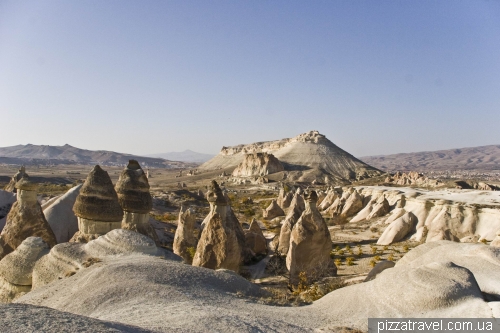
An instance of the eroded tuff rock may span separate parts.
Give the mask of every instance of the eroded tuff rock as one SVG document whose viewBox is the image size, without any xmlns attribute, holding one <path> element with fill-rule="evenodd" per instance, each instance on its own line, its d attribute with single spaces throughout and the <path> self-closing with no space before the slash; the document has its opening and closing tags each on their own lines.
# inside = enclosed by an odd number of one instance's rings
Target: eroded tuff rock
<svg viewBox="0 0 500 333">
<path fill-rule="evenodd" d="M 316 206 L 317 196 L 316 191 L 312 191 L 306 196 L 305 209 L 295 225 L 293 227 L 290 239 L 289 249 L 286 260 L 286 265 L 290 272 L 290 280 L 292 284 L 297 284 L 300 272 L 304 272 L 310 281 L 327 274 L 331 274 L 331 271 L 336 269 L 330 257 L 330 252 L 332 248 L 332 244 L 328 228 Z"/>
<path fill-rule="evenodd" d="M 378 199 L 372 210 L 366 219 L 369 220 L 373 218 L 380 217 L 386 215 L 390 210 L 390 206 L 386 198 L 382 196 L 382 197 L 378 198 Z"/>
<path fill-rule="evenodd" d="M 233 172 L 231 176 L 238 177 L 264 176 L 266 175 L 282 171 L 285 169 L 281 163 L 274 155 L 263 152 L 255 152 L 257 153 L 245 154 L 243 161 L 239 164 Z"/>
<path fill-rule="evenodd" d="M 270 205 L 264 210 L 263 211 L 263 218 L 266 220 L 271 220 L 277 217 L 282 216 L 286 216 L 282 208 L 277 204 L 276 200 L 273 199 Z"/>
<path fill-rule="evenodd" d="M 321 211 L 323 211 L 330 207 L 335 201 L 338 197 L 338 196 L 337 192 L 333 190 L 329 190 L 326 195 L 326 196 L 319 205 L 318 208 Z"/>
<path fill-rule="evenodd" d="M 210 204 L 210 212 L 206 219 L 206 223 L 200 237 L 193 261 L 193 266 L 199 266 L 214 269 L 226 268 L 237 272 L 244 259 L 246 250 L 244 233 L 240 224 L 226 200 L 219 186 L 216 181 L 212 181 L 211 186 L 207 194 L 207 199 Z"/>
<path fill-rule="evenodd" d="M 496 191 L 463 190 L 455 189 L 437 190 L 431 191 L 419 189 L 403 188 L 396 188 L 368 186 L 358 188 L 364 196 L 369 196 L 374 191 L 382 190 L 391 207 L 395 207 L 387 217 L 385 224 L 389 224 L 405 214 L 410 212 L 414 214 L 416 223 L 415 230 L 410 239 L 419 242 L 425 241 L 430 242 L 440 240 L 447 240 L 467 242 L 472 242 L 484 239 L 491 242 L 500 228 L 500 193 Z"/>
<path fill-rule="evenodd" d="M 365 282 L 367 282 L 372 280 L 376 278 L 376 276 L 386 269 L 391 268 L 395 266 L 395 264 L 393 261 L 383 260 L 376 264 L 370 271 L 364 281 Z"/>
<path fill-rule="evenodd" d="M 398 172 L 391 176 L 388 176 L 385 180 L 386 183 L 393 183 L 399 185 L 404 185 L 409 186 L 413 185 L 431 187 L 436 187 L 444 185 L 440 180 L 430 179 L 422 174 L 414 171 L 410 171 L 412 172 L 404 173 Z"/>
<path fill-rule="evenodd" d="M 319 190 L 317 191 L 318 197 L 317 206 L 319 207 L 323 200 L 326 198 L 327 194 L 326 192 Z"/>
<path fill-rule="evenodd" d="M 496 234 L 496 236 L 492 241 L 490 244 L 492 246 L 496 247 L 500 247 L 500 229 Z"/>
<path fill-rule="evenodd" d="M 302 213 L 305 209 L 305 203 L 303 197 L 298 193 L 296 192 L 288 209 L 287 214 L 280 230 L 279 243 L 278 248 L 278 252 L 282 255 L 287 255 L 289 249 L 291 233 L 294 226 L 300 217 Z"/>
<path fill-rule="evenodd" d="M 16 183 L 17 195 L 17 200 L 13 205 L 6 219 L 6 224 L 0 235 L 0 259 L 14 250 L 28 237 L 40 237 L 51 247 L 56 245 L 56 238 L 52 230 L 46 220 L 41 207 L 37 200 L 37 194 L 36 190 L 38 185 L 30 181 L 28 175 L 26 174 Z"/>
<path fill-rule="evenodd" d="M 115 187 L 119 202 L 124 212 L 121 224 L 121 228 L 137 232 L 147 236 L 154 240 L 156 244 L 160 243 L 156 233 L 149 221 L 149 213 L 152 208 L 152 198 L 149 191 L 150 187 L 145 173 L 136 160 L 130 160 L 128 164 L 121 174 Z"/>
<path fill-rule="evenodd" d="M 1 231 L 5 225 L 6 217 L 10 210 L 13 204 L 16 200 L 17 194 L 12 192 L 9 192 L 4 190 L 0 190 L 0 233 Z"/>
<path fill-rule="evenodd" d="M 31 290 L 33 269 L 36 262 L 39 258 L 49 252 L 49 246 L 39 237 L 28 237 L 12 252 L 4 257 L 0 262 L 0 303 L 8 303 L 28 292 Z"/>
<path fill-rule="evenodd" d="M 340 216 L 345 219 L 353 216 L 360 211 L 363 207 L 363 197 L 359 194 L 357 190 L 353 190 L 352 192 L 346 200 L 341 212 Z"/>
<path fill-rule="evenodd" d="M 414 214 L 410 212 L 408 212 L 403 215 L 392 222 L 384 231 L 377 242 L 378 245 L 389 245 L 393 243 L 397 242 L 401 240 L 406 236 L 414 229 L 416 222 L 416 218 Z"/>
<path fill-rule="evenodd" d="M 256 255 L 263 255 L 267 254 L 267 241 L 257 221 L 253 219 L 248 230 L 245 230 L 245 234 L 246 246 Z"/>
<path fill-rule="evenodd" d="M 97 164 L 90 172 L 85 181 L 76 200 L 73 210 L 78 219 L 79 231 L 74 235 L 70 241 L 82 242 L 85 243 L 107 233 L 112 230 L 122 228 L 123 211 L 118 200 L 118 197 L 111 180 L 107 172 L 101 169 Z"/>
<path fill-rule="evenodd" d="M 62 195 L 54 198 L 54 200 L 43 205 L 42 206 L 43 212 L 48 223 L 56 236 L 57 243 L 68 242 L 78 230 L 78 219 L 73 211 L 73 207 L 82 186 L 81 184 L 72 188 Z"/>
<path fill-rule="evenodd" d="M 57 245 L 51 249 L 50 253 L 40 258 L 36 263 L 33 270 L 33 289 L 36 289 L 53 281 L 69 277 L 86 268 L 104 261 L 109 256 L 142 254 L 167 257 L 172 260 L 180 260 L 180 258 L 170 252 L 157 247 L 152 239 L 139 233 L 123 229 L 114 229 L 103 236 L 85 243 L 62 243 Z"/>
<path fill-rule="evenodd" d="M 21 167 L 18 171 L 11 179 L 7 185 L 5 186 L 4 190 L 10 192 L 16 192 L 16 189 L 15 184 L 22 178 L 27 175 L 24 166 L 21 166 Z"/>
<path fill-rule="evenodd" d="M 183 258 L 185 262 L 191 264 L 193 259 L 193 254 L 196 248 L 197 241 L 194 235 L 195 221 L 196 223 L 195 217 L 191 209 L 184 209 L 182 206 L 179 214 L 177 227 L 176 232 L 174 237 L 173 248 L 174 253 L 178 255 Z"/>
<path fill-rule="evenodd" d="M 375 206 L 377 206 L 380 200 L 386 199 L 385 198 L 382 191 L 373 191 L 371 194 L 364 196 L 363 201 L 364 206 L 362 210 L 357 213 L 349 222 L 358 222 L 363 220 L 368 219 L 374 210 Z M 387 211 L 384 215 L 389 212 L 390 208 L 389 204 L 387 202 Z M 378 207 L 377 211 L 378 211 L 384 206 Z M 377 215 L 382 212 L 376 212 Z M 369 218 L 374 217 L 373 215 Z"/>
<path fill-rule="evenodd" d="M 285 192 L 284 188 L 282 187 L 279 192 L 277 203 L 283 210 L 286 210 L 290 205 L 293 198 L 293 194 L 290 192 Z"/>
</svg>

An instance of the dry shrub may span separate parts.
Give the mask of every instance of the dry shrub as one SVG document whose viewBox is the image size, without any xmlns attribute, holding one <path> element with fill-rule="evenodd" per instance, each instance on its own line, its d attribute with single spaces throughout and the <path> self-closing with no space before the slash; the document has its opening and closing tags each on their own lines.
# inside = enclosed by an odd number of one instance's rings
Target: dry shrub
<svg viewBox="0 0 500 333">
<path fill-rule="evenodd" d="M 92 257 L 91 257 L 86 260 L 86 261 L 82 263 L 82 266 L 86 268 L 97 263 L 102 262 L 102 260 L 98 258 Z"/>
</svg>

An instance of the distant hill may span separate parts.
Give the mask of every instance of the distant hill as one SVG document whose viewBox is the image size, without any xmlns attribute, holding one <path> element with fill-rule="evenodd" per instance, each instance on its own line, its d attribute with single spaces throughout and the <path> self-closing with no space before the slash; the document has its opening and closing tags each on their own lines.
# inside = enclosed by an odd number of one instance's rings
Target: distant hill
<svg viewBox="0 0 500 333">
<path fill-rule="evenodd" d="M 180 152 L 172 152 L 157 154 L 151 154 L 146 156 L 162 158 L 169 160 L 196 163 L 203 163 L 209 160 L 215 156 L 215 155 L 200 153 L 189 150 L 187 150 Z"/>
<path fill-rule="evenodd" d="M 500 145 L 483 146 L 466 148 L 408 153 L 360 157 L 361 160 L 381 170 L 392 172 L 393 171 L 414 171 L 427 172 L 431 171 L 462 170 L 487 171 L 500 170 Z"/>
<path fill-rule="evenodd" d="M 50 164 L 77 164 L 92 165 L 96 164 L 105 165 L 118 165 L 116 166 L 126 165 L 130 159 L 138 160 L 143 167 L 172 168 L 188 168 L 196 165 L 184 162 L 165 160 L 167 159 L 138 156 L 134 155 L 101 150 L 95 151 L 77 148 L 67 144 L 63 146 L 37 145 L 28 144 L 0 148 L 0 163 L 17 164 L 24 164 L 28 165 L 39 164 L 45 165 Z"/>
<path fill-rule="evenodd" d="M 381 171 L 361 161 L 334 144 L 323 135 L 316 131 L 312 131 L 293 137 L 274 141 L 259 142 L 222 148 L 219 154 L 199 167 L 203 170 L 223 169 L 236 167 L 245 158 L 245 154 L 259 152 L 265 152 L 273 154 L 283 165 L 289 181 L 298 181 L 323 183 L 328 178 L 328 183 L 335 184 L 348 183 L 353 180 L 367 178 L 382 175 Z"/>
</svg>

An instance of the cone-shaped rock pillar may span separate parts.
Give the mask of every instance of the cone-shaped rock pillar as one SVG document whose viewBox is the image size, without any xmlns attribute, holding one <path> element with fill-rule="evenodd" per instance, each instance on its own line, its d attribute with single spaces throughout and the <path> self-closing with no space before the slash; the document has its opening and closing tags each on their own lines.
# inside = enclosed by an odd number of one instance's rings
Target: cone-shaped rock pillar
<svg viewBox="0 0 500 333">
<path fill-rule="evenodd" d="M 22 165 L 18 172 L 14 175 L 4 189 L 5 191 L 12 192 L 16 192 L 16 188 L 15 186 L 18 181 L 22 178 L 27 175 L 25 171 L 25 167 L 23 166 Z"/>
<path fill-rule="evenodd" d="M 137 232 L 152 238 L 159 245 L 159 240 L 155 230 L 149 222 L 149 213 L 152 208 L 152 198 L 149 191 L 150 187 L 145 173 L 136 160 L 130 160 L 125 169 L 121 173 L 119 179 L 115 187 L 116 192 L 118 196 L 118 200 L 124 212 L 121 228 Z"/>
<path fill-rule="evenodd" d="M 227 202 L 222 191 L 216 181 L 212 181 L 207 197 L 211 207 L 210 212 L 205 220 L 206 224 L 201 234 L 193 261 L 193 265 L 214 269 L 223 268 L 238 271 L 244 259 L 246 249 L 245 242 L 245 236 L 242 227 Z"/>
<path fill-rule="evenodd" d="M 174 238 L 173 247 L 173 252 L 183 258 L 185 262 L 191 264 L 193 259 L 193 253 L 196 249 L 197 241 L 194 235 L 194 229 L 196 220 L 194 215 L 191 209 L 184 210 L 182 207 L 179 213 L 178 223 L 176 231 Z"/>
<path fill-rule="evenodd" d="M 37 191 L 38 184 L 34 183 L 30 181 L 28 176 L 25 172 L 22 177 L 16 182 L 15 187 L 17 190 L 17 200 L 13 205 L 6 219 L 6 224 L 0 235 L 0 259 L 17 248 L 27 237 L 40 237 L 51 247 L 57 244 L 55 236 L 42 211 L 41 206 L 37 200 Z"/>
<path fill-rule="evenodd" d="M 294 196 L 288 209 L 288 212 L 280 230 L 280 236 L 279 240 L 278 251 L 281 255 L 286 256 L 289 250 L 290 238 L 292 230 L 305 208 L 304 200 L 300 193 L 297 191 Z"/>
<path fill-rule="evenodd" d="M 316 206 L 317 198 L 316 191 L 312 191 L 306 196 L 305 207 L 304 211 L 293 228 L 290 239 L 290 245 L 286 260 L 286 265 L 290 272 L 290 282 L 295 285 L 298 281 L 299 273 L 304 272 L 310 282 L 315 279 L 327 274 L 336 274 L 336 269 L 334 264 L 330 257 L 330 253 L 332 248 L 332 244 L 328 228 Z"/>
<path fill-rule="evenodd" d="M 101 169 L 97 164 L 91 171 L 82 187 L 74 205 L 73 210 L 78 219 L 78 224 L 79 230 L 70 241 L 87 243 L 89 241 L 107 233 L 112 230 L 121 228 L 123 215 L 123 211 L 118 201 L 118 197 L 111 180 L 107 172 Z"/>
</svg>

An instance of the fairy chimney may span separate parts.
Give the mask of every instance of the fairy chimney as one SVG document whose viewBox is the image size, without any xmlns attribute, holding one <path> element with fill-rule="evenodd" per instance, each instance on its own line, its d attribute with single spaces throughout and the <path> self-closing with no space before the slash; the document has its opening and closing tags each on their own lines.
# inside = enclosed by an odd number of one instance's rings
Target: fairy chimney
<svg viewBox="0 0 500 333">
<path fill-rule="evenodd" d="M 197 241 L 194 234 L 195 224 L 196 220 L 193 211 L 189 208 L 185 211 L 182 206 L 179 214 L 178 223 L 174 238 L 173 247 L 173 252 L 183 258 L 185 262 L 191 264 L 193 259 L 193 255 L 196 248 Z"/>
<path fill-rule="evenodd" d="M 150 187 L 145 173 L 136 160 L 129 160 L 129 163 L 121 173 L 115 188 L 118 197 L 118 201 L 124 212 L 121 228 L 137 232 L 152 238 L 159 245 L 159 239 L 153 227 L 149 222 L 149 213 L 152 208 L 152 198 L 149 191 Z"/>
<path fill-rule="evenodd" d="M 213 180 L 207 195 L 207 199 L 210 205 L 210 211 L 205 221 L 205 226 L 199 240 L 193 262 L 193 266 L 199 266 L 214 269 L 218 269 L 223 268 L 232 270 L 237 272 L 244 259 L 246 249 L 245 240 L 245 236 L 242 228 L 234 213 L 224 197 L 223 193 L 216 181 Z"/>
<path fill-rule="evenodd" d="M 10 192 L 16 192 L 16 188 L 15 186 L 18 181 L 24 176 L 26 175 L 25 168 L 25 166 L 21 166 L 21 167 L 18 171 L 11 179 L 4 189 L 5 191 Z"/>
<path fill-rule="evenodd" d="M 13 205 L 6 219 L 6 224 L 0 235 L 0 259 L 13 251 L 28 237 L 40 237 L 51 247 L 57 244 L 56 238 L 50 226 L 46 220 L 42 210 L 41 206 L 37 200 L 37 192 L 38 184 L 31 182 L 28 175 L 25 172 L 20 179 L 16 182 L 15 187 L 17 190 L 17 200 Z"/>
<path fill-rule="evenodd" d="M 120 229 L 123 217 L 123 211 L 119 203 L 117 194 L 114 188 L 111 180 L 107 172 L 101 169 L 100 165 L 96 165 L 91 171 L 88 176 L 82 187 L 74 205 L 73 210 L 78 219 L 78 224 L 79 230 L 70 241 L 73 242 L 81 242 L 85 243 L 107 233 L 112 230 L 116 229 Z"/>
<path fill-rule="evenodd" d="M 308 280 L 312 281 L 326 274 L 331 274 L 336 272 L 336 268 L 330 257 L 330 252 L 332 248 L 332 244 L 328 228 L 316 206 L 317 200 L 317 195 L 315 191 L 312 191 L 306 195 L 304 211 L 293 228 L 290 239 L 290 243 L 286 261 L 286 265 L 290 272 L 290 282 L 295 285 L 298 281 L 299 273 L 304 272 Z"/>
</svg>

